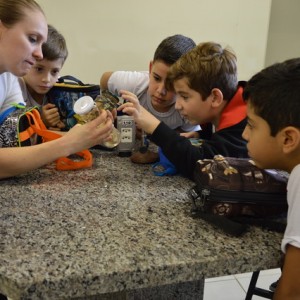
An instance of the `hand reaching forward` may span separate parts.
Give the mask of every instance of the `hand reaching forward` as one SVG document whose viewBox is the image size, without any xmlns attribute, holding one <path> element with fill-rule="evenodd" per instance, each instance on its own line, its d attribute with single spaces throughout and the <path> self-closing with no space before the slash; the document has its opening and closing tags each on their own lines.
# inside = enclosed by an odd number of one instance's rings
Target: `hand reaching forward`
<svg viewBox="0 0 300 300">
<path fill-rule="evenodd" d="M 126 102 L 119 107 L 118 110 L 123 112 L 133 117 L 135 121 L 137 126 L 142 129 L 148 134 L 152 134 L 155 129 L 156 129 L 160 122 L 160 121 L 143 107 L 140 104 L 138 99 L 136 95 L 130 92 L 121 89 L 120 93 L 122 98 L 126 100 Z"/>
</svg>

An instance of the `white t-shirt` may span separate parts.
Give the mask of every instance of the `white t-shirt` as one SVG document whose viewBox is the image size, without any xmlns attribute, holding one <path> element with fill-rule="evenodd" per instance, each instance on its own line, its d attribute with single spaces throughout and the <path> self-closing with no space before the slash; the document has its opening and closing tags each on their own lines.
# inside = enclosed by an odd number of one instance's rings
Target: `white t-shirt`
<svg viewBox="0 0 300 300">
<path fill-rule="evenodd" d="M 298 248 L 300 248 L 300 183 L 299 185 L 300 179 L 300 164 L 293 169 L 289 177 L 287 188 L 288 213 L 287 216 L 287 225 L 282 242 L 281 248 L 284 253 L 286 252 L 286 246 L 289 244 Z"/>
<path fill-rule="evenodd" d="M 10 108 L 12 103 L 23 103 L 25 104 L 17 77 L 12 74 L 8 72 L 7 72 L 0 74 L 0 114 L 9 108 Z"/>
<path fill-rule="evenodd" d="M 149 83 L 149 72 L 145 71 L 117 71 L 113 72 L 108 81 L 108 87 L 109 91 L 119 96 L 119 90 L 127 90 L 133 93 L 139 98 L 140 104 L 158 119 L 162 121 L 172 129 L 175 129 L 179 127 L 184 131 L 188 132 L 191 131 L 198 131 L 201 129 L 199 125 L 196 126 L 192 125 L 185 120 L 175 108 L 175 104 L 170 108 L 168 112 L 161 113 L 156 111 L 152 105 L 150 96 L 147 92 Z"/>
</svg>

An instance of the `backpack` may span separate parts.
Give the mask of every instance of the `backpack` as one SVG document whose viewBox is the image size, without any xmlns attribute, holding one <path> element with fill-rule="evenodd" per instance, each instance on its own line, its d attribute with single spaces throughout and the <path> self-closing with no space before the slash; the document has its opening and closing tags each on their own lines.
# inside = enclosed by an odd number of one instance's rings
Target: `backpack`
<svg viewBox="0 0 300 300">
<path fill-rule="evenodd" d="M 249 225 L 259 225 L 268 229 L 282 232 L 285 228 L 286 223 L 287 203 L 287 188 L 288 174 L 282 171 L 273 169 L 267 170 L 258 168 L 251 159 L 224 157 L 221 155 L 217 155 L 212 159 L 198 160 L 194 173 L 195 186 L 189 190 L 189 194 L 192 204 L 192 216 L 202 218 L 230 234 L 238 236 L 244 233 L 247 229 Z"/>
<path fill-rule="evenodd" d="M 55 104 L 59 111 L 61 119 L 65 125 L 64 131 L 66 131 L 73 127 L 77 122 L 74 116 L 74 112 L 73 108 L 75 101 L 84 96 L 91 96 L 95 100 L 100 93 L 100 85 L 96 84 L 85 84 L 77 78 L 70 75 L 66 75 L 59 78 L 58 80 L 46 95 L 47 102 Z"/>
<path fill-rule="evenodd" d="M 12 106 L 5 111 L 0 114 L 0 148 L 11 147 L 24 146 L 28 146 L 33 145 L 39 142 L 36 135 L 30 133 L 30 127 L 26 114 L 36 109 L 36 107 L 27 107 L 22 103 L 12 103 Z"/>
<path fill-rule="evenodd" d="M 39 111 L 36 107 L 27 107 L 23 104 L 15 104 L 0 115 L 0 147 L 16 147 L 29 146 L 44 142 L 46 142 L 60 138 L 60 134 L 47 129 L 41 118 Z M 93 161 L 91 152 L 88 150 L 83 150 L 76 153 L 71 157 L 61 157 L 56 160 L 56 170 L 71 170 L 91 167 Z"/>
</svg>

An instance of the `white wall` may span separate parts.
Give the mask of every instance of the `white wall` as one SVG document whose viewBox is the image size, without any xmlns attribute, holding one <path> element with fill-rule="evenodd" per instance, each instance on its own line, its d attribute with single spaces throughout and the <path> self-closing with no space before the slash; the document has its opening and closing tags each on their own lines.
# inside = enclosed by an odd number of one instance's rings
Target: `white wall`
<svg viewBox="0 0 300 300">
<path fill-rule="evenodd" d="M 266 66 L 270 65 L 276 62 L 280 62 L 290 58 L 300 57 L 300 20 L 299 16 L 300 10 L 300 0 L 272 0 L 270 23 L 268 38 L 266 57 Z"/>
<path fill-rule="evenodd" d="M 186 35 L 194 39 L 196 43 L 207 41 L 212 41 L 231 46 L 238 56 L 239 79 L 246 80 L 264 66 L 271 5 L 271 0 L 187 0 L 183 1 L 173 0 L 153 0 L 149 1 L 137 0 L 46 0 L 37 0 L 44 10 L 50 23 L 56 27 L 66 38 L 70 54 L 60 75 L 70 74 L 79 77 L 83 82 L 97 83 L 102 73 L 109 70 L 146 70 L 157 46 L 164 37 L 179 33 Z"/>
</svg>

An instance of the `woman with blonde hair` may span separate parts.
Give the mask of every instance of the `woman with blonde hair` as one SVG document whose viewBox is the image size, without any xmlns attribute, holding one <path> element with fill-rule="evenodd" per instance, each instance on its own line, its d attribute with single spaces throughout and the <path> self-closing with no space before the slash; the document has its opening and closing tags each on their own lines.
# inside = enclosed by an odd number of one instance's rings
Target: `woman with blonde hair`
<svg viewBox="0 0 300 300">
<path fill-rule="evenodd" d="M 47 39 L 47 35 L 48 29 L 45 15 L 38 3 L 33 0 L 0 0 L 0 113 L 4 111 L 11 106 L 12 102 L 23 102 L 22 95 L 18 82 L 17 77 L 25 75 L 30 69 L 36 61 L 43 58 L 41 46 Z M 4 178 L 14 176 L 38 168 L 63 156 L 68 156 L 84 149 L 89 148 L 97 144 L 101 144 L 104 140 L 108 139 L 112 129 L 112 117 L 110 113 L 103 111 L 98 118 L 84 125 L 77 125 L 59 139 L 45 143 L 27 147 L 0 148 L 0 178 Z M 103 127 L 97 126 L 102 123 L 106 124 Z"/>
</svg>

